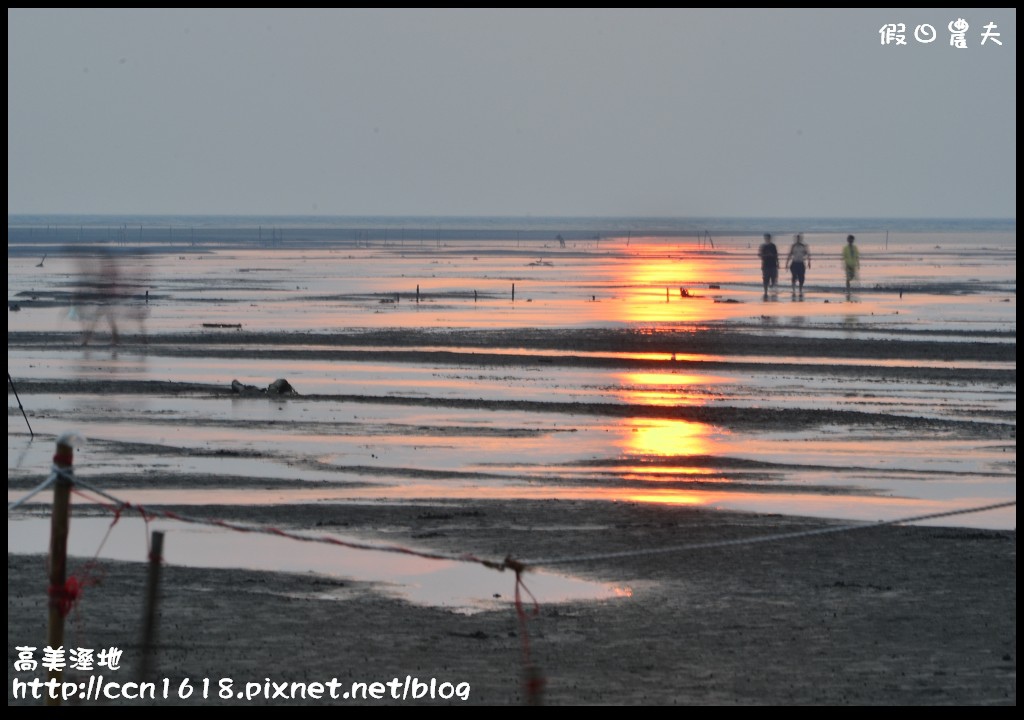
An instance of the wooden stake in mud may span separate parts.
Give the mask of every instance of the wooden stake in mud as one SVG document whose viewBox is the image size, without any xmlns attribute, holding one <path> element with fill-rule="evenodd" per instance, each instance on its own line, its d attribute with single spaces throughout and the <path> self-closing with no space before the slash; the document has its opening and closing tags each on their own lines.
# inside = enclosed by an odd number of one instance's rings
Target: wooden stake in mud
<svg viewBox="0 0 1024 720">
<path fill-rule="evenodd" d="M 142 654 L 139 682 L 147 681 L 152 664 L 152 658 L 155 634 L 156 612 L 158 601 L 159 582 L 162 559 L 162 550 L 164 533 L 159 531 L 153 531 L 152 536 L 150 558 L 147 585 L 146 606 L 143 621 Z"/>
<path fill-rule="evenodd" d="M 56 649 L 63 645 L 64 629 L 64 619 L 68 602 L 66 584 L 67 541 L 69 532 L 71 475 L 73 463 L 73 449 L 70 435 L 62 435 L 58 440 L 53 462 L 59 474 L 54 486 L 54 498 L 51 528 L 51 536 L 49 562 L 49 612 L 47 642 L 49 647 Z M 49 670 L 48 679 L 55 679 L 58 687 L 62 681 L 63 670 Z M 47 705 L 60 705 L 60 697 L 54 698 L 47 692 Z"/>
</svg>

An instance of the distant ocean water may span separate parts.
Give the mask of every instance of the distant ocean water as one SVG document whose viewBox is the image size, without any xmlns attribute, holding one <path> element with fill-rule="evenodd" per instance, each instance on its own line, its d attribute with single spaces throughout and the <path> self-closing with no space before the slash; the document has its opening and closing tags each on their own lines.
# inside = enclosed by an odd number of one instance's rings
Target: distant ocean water
<svg viewBox="0 0 1024 720">
<path fill-rule="evenodd" d="M 317 216 L 223 215 L 8 215 L 8 254 L 20 245 L 86 243 L 193 244 L 246 242 L 302 244 L 338 242 L 428 240 L 517 240 L 544 239 L 587 240 L 629 236 L 700 238 L 758 236 L 765 232 L 780 234 L 795 233 L 1016 233 L 1016 218 L 990 219 L 925 218 L 859 218 L 601 217 Z"/>
</svg>

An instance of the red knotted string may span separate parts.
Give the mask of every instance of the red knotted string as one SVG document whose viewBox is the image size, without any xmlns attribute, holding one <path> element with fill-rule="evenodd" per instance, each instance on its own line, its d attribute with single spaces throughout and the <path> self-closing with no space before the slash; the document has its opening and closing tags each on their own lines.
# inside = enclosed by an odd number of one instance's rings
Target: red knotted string
<svg viewBox="0 0 1024 720">
<path fill-rule="evenodd" d="M 78 574 L 73 574 L 64 582 L 63 586 L 51 586 L 47 589 L 51 605 L 57 608 L 64 618 L 73 610 L 80 599 L 86 587 L 98 585 L 102 582 L 104 571 L 95 559 L 82 564 Z"/>
<path fill-rule="evenodd" d="M 539 603 L 523 582 L 522 575 L 526 568 L 523 564 L 508 557 L 504 564 L 516 573 L 515 594 L 515 606 L 520 628 L 520 637 L 522 646 L 524 675 L 523 682 L 523 688 L 529 705 L 540 705 L 543 691 L 546 685 L 546 679 L 530 658 L 530 647 L 528 629 L 527 625 L 530 618 L 539 616 Z M 522 596 L 523 591 L 530 596 L 533 607 L 529 613 L 524 607 Z"/>
<path fill-rule="evenodd" d="M 62 617 L 66 617 L 79 599 L 84 585 L 79 581 L 77 577 L 72 576 L 66 580 L 63 586 L 50 586 L 48 590 L 51 606 L 56 607 L 60 613 Z"/>
</svg>

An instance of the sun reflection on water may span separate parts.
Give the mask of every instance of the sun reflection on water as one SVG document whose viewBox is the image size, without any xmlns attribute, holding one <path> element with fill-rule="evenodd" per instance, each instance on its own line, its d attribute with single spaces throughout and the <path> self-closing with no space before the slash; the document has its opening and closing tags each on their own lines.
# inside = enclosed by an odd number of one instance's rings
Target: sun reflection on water
<svg viewBox="0 0 1024 720">
<path fill-rule="evenodd" d="M 712 320 L 720 313 L 708 296 L 710 279 L 719 279 L 722 274 L 720 259 L 715 255 L 696 252 L 674 255 L 663 245 L 650 244 L 637 246 L 632 255 L 616 268 L 619 272 L 612 282 L 619 288 L 625 302 L 606 305 L 609 315 L 606 320 L 635 323 L 676 322 L 698 323 Z"/>
<path fill-rule="evenodd" d="M 710 504 L 710 498 L 706 495 L 702 496 L 684 492 L 676 491 L 666 491 L 662 493 L 643 493 L 631 494 L 624 496 L 624 500 L 635 502 L 693 506 Z"/>
<path fill-rule="evenodd" d="M 622 434 L 623 454 L 631 456 L 680 456 L 684 457 L 713 454 L 714 444 L 710 437 L 712 428 L 705 424 L 687 421 L 634 418 L 622 419 L 621 426 L 625 430 Z"/>
</svg>

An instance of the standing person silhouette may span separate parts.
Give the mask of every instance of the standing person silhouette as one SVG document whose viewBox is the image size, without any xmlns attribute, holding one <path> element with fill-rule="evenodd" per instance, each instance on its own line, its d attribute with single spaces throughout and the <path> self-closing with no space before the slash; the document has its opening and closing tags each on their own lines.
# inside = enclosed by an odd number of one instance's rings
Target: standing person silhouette
<svg viewBox="0 0 1024 720">
<path fill-rule="evenodd" d="M 769 286 L 773 287 L 777 286 L 779 261 L 778 256 L 778 250 L 773 241 L 771 233 L 765 233 L 763 237 L 764 241 L 759 248 L 758 255 L 761 260 L 762 278 L 764 290 L 764 295 L 767 299 Z"/>
<path fill-rule="evenodd" d="M 847 245 L 843 247 L 842 256 L 843 264 L 845 271 L 847 293 L 849 294 L 852 280 L 856 279 L 859 275 L 860 265 L 859 248 L 854 245 L 855 237 L 851 234 L 847 236 Z"/>
<path fill-rule="evenodd" d="M 802 296 L 806 273 L 806 269 L 810 267 L 811 260 L 809 247 L 804 241 L 801 233 L 794 234 L 794 241 L 787 256 L 786 263 L 787 268 L 791 271 L 793 293 L 795 294 L 799 285 L 799 291 Z"/>
</svg>

